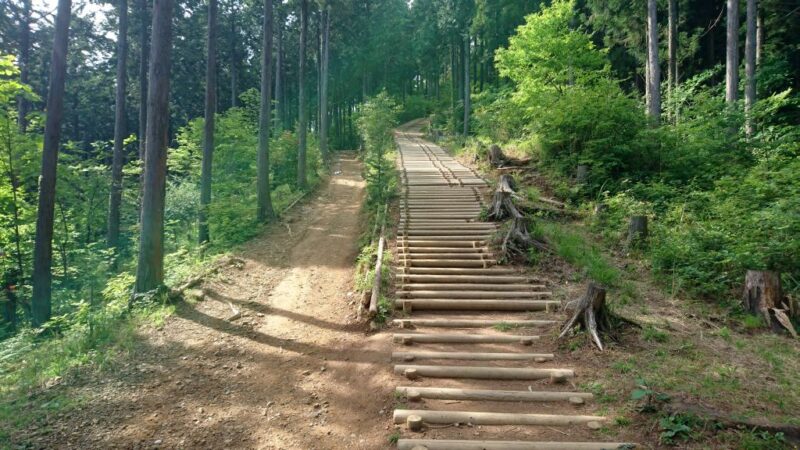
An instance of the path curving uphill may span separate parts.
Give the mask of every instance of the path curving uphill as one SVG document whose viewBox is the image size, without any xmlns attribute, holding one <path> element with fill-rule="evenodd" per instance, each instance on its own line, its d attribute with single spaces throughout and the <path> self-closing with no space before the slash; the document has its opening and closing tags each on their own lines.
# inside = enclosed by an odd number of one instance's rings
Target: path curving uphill
<svg viewBox="0 0 800 450">
<path fill-rule="evenodd" d="M 399 171 L 402 182 L 396 256 L 397 286 L 396 306 L 404 312 L 394 323 L 405 330 L 393 336 L 395 347 L 393 355 L 395 377 L 403 380 L 395 394 L 404 404 L 394 411 L 394 423 L 408 426 L 398 444 L 400 450 L 447 450 L 451 449 L 516 450 L 602 449 L 633 448 L 630 444 L 594 441 L 594 431 L 608 425 L 608 418 L 593 413 L 592 395 L 574 388 L 574 371 L 558 363 L 558 356 L 541 350 L 557 323 L 553 313 L 559 306 L 546 286 L 528 278 L 515 269 L 499 265 L 489 243 L 498 225 L 479 220 L 488 185 L 479 175 L 450 157 L 443 149 L 423 139 L 417 121 L 396 132 Z"/>
</svg>

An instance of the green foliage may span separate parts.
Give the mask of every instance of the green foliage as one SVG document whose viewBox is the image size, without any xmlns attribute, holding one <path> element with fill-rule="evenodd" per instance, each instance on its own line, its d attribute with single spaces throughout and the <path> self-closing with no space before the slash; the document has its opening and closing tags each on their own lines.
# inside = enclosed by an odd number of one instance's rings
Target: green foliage
<svg viewBox="0 0 800 450">
<path fill-rule="evenodd" d="M 670 445 L 674 445 L 679 441 L 685 441 L 691 438 L 693 429 L 702 424 L 701 420 L 694 415 L 690 414 L 673 414 L 668 416 L 664 417 L 659 420 L 659 426 L 661 430 L 659 437 L 661 443 Z"/>
<path fill-rule="evenodd" d="M 621 276 L 619 270 L 608 261 L 597 246 L 589 242 L 581 235 L 560 224 L 538 221 L 537 229 L 533 232 L 537 235 L 544 236 L 549 243 L 553 246 L 556 253 L 562 258 L 580 270 L 583 276 L 609 287 L 617 287 Z"/>
</svg>

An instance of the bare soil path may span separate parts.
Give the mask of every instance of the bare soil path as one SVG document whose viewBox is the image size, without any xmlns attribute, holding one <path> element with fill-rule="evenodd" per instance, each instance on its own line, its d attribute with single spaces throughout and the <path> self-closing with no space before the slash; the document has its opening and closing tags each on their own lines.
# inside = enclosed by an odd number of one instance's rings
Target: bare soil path
<svg viewBox="0 0 800 450">
<path fill-rule="evenodd" d="M 312 202 L 296 208 L 285 223 L 274 227 L 233 255 L 246 261 L 242 267 L 228 267 L 206 285 L 206 300 L 192 304 L 182 304 L 163 326 L 144 330 L 131 356 L 110 372 L 76 374 L 55 388 L 70 398 L 82 398 L 80 410 L 54 415 L 19 438 L 19 444 L 36 448 L 156 448 L 369 449 L 386 448 L 392 405 L 392 374 L 388 359 L 390 344 L 384 335 L 367 336 L 353 318 L 356 297 L 352 292 L 352 270 L 361 224 L 360 209 L 365 189 L 357 159 L 342 157 L 337 163 L 335 174 Z M 232 321 L 230 303 L 242 311 L 241 318 Z"/>
</svg>

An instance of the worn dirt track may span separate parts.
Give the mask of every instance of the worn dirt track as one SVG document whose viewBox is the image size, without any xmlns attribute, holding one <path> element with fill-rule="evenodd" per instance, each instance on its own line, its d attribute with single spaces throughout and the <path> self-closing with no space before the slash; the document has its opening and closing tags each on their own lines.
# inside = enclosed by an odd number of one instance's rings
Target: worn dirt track
<svg viewBox="0 0 800 450">
<path fill-rule="evenodd" d="M 367 336 L 353 318 L 356 296 L 352 293 L 353 267 L 361 225 L 360 209 L 365 189 L 357 159 L 343 157 L 336 163 L 335 174 L 312 201 L 294 209 L 284 224 L 278 224 L 234 254 L 246 261 L 243 267 L 228 267 L 206 285 L 206 300 L 193 304 L 182 304 L 163 326 L 144 330 L 131 354 L 110 371 L 73 374 L 52 390 L 71 398 L 81 398 L 81 407 L 65 414 L 54 415 L 16 438 L 12 445 L 36 448 L 155 448 L 366 449 L 386 448 L 392 401 L 391 367 L 386 363 L 391 347 L 384 335 Z M 242 317 L 232 321 L 230 303 L 243 312 Z"/>
</svg>

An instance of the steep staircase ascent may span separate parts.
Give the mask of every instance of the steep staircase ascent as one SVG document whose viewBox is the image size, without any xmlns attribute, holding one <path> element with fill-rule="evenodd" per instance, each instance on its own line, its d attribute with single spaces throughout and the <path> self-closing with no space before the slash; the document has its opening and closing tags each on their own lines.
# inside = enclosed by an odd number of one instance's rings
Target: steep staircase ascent
<svg viewBox="0 0 800 450">
<path fill-rule="evenodd" d="M 488 242 L 497 228 L 496 224 L 478 220 L 488 185 L 481 177 L 446 154 L 441 148 L 423 140 L 419 132 L 397 131 L 402 189 L 397 246 L 397 307 L 404 311 L 403 317 L 394 321 L 404 331 L 393 335 L 397 351 L 392 353 L 395 375 L 404 378 L 403 385 L 396 387 L 396 397 L 407 402 L 408 409 L 394 410 L 394 423 L 407 425 L 410 430 L 447 436 L 443 438 L 401 438 L 398 443 L 399 450 L 588 450 L 632 448 L 630 444 L 607 442 L 566 442 L 522 440 L 465 440 L 463 435 L 518 436 L 520 428 L 537 427 L 553 430 L 557 427 L 583 427 L 599 430 L 607 421 L 606 417 L 584 413 L 593 398 L 592 393 L 568 391 L 564 385 L 575 376 L 573 370 L 555 364 L 556 355 L 536 351 L 541 338 L 538 334 L 521 332 L 556 326 L 552 312 L 559 306 L 545 286 L 522 275 L 513 268 L 499 266 Z M 454 424 L 462 425 L 441 433 L 436 432 Z M 511 434 L 503 430 L 512 426 Z M 461 404 L 473 405 L 466 410 Z M 474 427 L 489 431 L 477 432 Z"/>
</svg>

